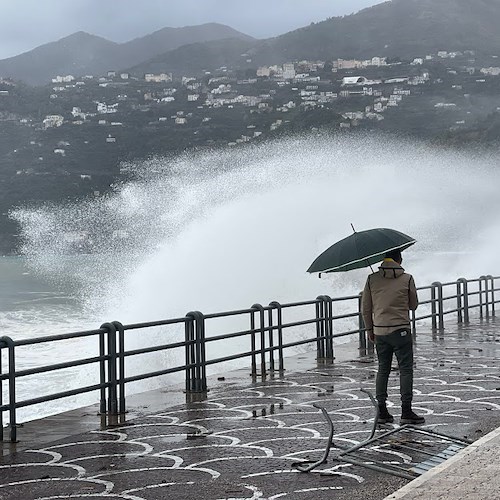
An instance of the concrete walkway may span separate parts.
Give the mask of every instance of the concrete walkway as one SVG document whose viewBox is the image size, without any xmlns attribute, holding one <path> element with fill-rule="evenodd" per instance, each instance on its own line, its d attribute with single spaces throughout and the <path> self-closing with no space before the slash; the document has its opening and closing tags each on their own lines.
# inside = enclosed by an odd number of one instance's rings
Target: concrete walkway
<svg viewBox="0 0 500 500">
<path fill-rule="evenodd" d="M 285 361 L 287 372 L 252 383 L 247 369 L 225 374 L 223 380 L 211 377 L 207 399 L 188 403 L 172 399 L 172 390 L 152 392 L 127 401 L 136 405 L 121 425 L 100 429 L 94 407 L 28 424 L 19 430 L 20 443 L 14 451 L 5 443 L 0 464 L 0 499 L 111 498 L 132 500 L 201 498 L 206 499 L 346 499 L 421 498 L 425 499 L 500 498 L 500 434 L 496 429 L 500 424 L 500 337 L 493 319 L 461 328 L 447 329 L 441 336 L 419 333 L 416 348 L 414 409 L 427 417 L 423 428 L 476 442 L 413 481 L 338 460 L 341 449 L 363 441 L 369 436 L 373 422 L 373 407 L 367 395 L 360 391 L 360 387 L 373 391 L 376 364 L 372 359 L 360 358 L 347 347 L 337 349 L 335 364 L 318 364 L 310 352 Z M 431 446 L 416 435 L 411 439 L 370 444 L 359 453 L 356 460 L 409 470 L 423 461 L 408 449 Z M 334 424 L 333 445 L 327 462 L 308 473 L 301 473 L 292 465 L 297 462 L 320 459 L 328 442 L 329 428 L 320 410 L 314 404 L 325 407 Z M 389 394 L 396 422 L 389 426 L 380 426 L 378 434 L 397 428 L 400 414 L 397 371 L 391 375 Z M 66 423 L 64 429 L 52 425 L 58 421 Z"/>
</svg>

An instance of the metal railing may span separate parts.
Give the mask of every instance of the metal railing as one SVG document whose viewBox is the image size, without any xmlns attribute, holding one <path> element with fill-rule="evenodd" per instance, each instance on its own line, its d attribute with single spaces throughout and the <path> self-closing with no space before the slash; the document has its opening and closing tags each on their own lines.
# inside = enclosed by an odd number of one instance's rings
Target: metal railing
<svg viewBox="0 0 500 500">
<path fill-rule="evenodd" d="M 126 385 L 135 382 L 184 371 L 186 394 L 207 392 L 207 366 L 250 357 L 251 375 L 255 378 L 284 370 L 284 350 L 315 343 L 318 359 L 329 361 L 334 360 L 334 338 L 357 335 L 361 355 L 373 353 L 373 345 L 368 342 L 361 314 L 361 294 L 336 298 L 323 295 L 313 300 L 284 304 L 274 301 L 268 305 L 254 304 L 251 308 L 210 314 L 192 311 L 184 317 L 151 322 L 124 325 L 117 321 L 105 323 L 98 329 L 15 341 L 8 336 L 0 337 L 0 440 L 4 440 L 4 412 L 9 414 L 9 440 L 17 442 L 17 409 L 91 392 L 98 392 L 100 414 L 108 416 L 124 415 L 126 411 Z M 471 310 L 478 310 L 480 318 L 495 317 L 497 282 L 500 278 L 489 275 L 470 280 L 461 278 L 454 282 L 444 283 L 435 282 L 430 285 L 418 288 L 420 301 L 418 312 L 411 315 L 412 330 L 416 333 L 416 323 L 430 320 L 432 330 L 444 330 L 445 316 L 456 314 L 458 323 L 468 323 Z M 25 377 L 83 366 L 93 366 L 100 382 L 67 390 L 19 400 L 16 396 L 17 382 Z M 16 369 L 16 354 L 20 349 L 83 338 L 96 339 L 98 354 L 70 361 L 31 368 Z M 157 370 L 142 369 L 136 374 L 127 374 L 127 360 L 157 352 L 168 353 L 175 352 L 183 360 Z M 132 349 L 125 347 L 134 338 L 132 330 L 152 330 L 159 327 L 172 330 L 161 332 L 162 341 L 157 345 Z M 238 347 L 237 352 L 223 356 L 210 356 L 208 352 L 214 344 L 223 342 L 225 352 L 229 341 L 245 339 L 248 350 Z M 219 321 L 237 319 L 242 328 L 225 333 Z M 184 339 L 174 342 L 166 342 L 162 339 L 170 335 L 179 338 L 183 333 Z M 8 402 L 3 403 L 3 387 L 6 383 Z M 5 373 L 2 368 L 2 357 L 6 358 L 8 367 Z"/>
</svg>

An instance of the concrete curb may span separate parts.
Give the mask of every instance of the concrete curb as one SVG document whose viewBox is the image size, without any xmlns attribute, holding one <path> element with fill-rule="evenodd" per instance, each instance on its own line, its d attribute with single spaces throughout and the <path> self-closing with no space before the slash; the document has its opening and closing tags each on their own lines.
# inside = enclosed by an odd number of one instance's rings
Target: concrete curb
<svg viewBox="0 0 500 500">
<path fill-rule="evenodd" d="M 419 488 L 423 487 L 428 482 L 441 474 L 445 471 L 458 464 L 467 456 L 477 451 L 483 446 L 496 439 L 500 439 L 500 426 L 462 450 L 454 456 L 415 479 L 394 493 L 384 498 L 384 500 L 397 500 L 402 499 Z"/>
</svg>

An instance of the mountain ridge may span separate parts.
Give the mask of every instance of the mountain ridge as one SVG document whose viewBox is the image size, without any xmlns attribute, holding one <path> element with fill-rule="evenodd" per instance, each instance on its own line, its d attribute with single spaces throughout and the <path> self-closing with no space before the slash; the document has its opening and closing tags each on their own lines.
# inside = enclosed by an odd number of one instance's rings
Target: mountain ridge
<svg viewBox="0 0 500 500">
<path fill-rule="evenodd" d="M 255 41 L 247 46 L 249 64 L 238 55 L 230 58 L 234 49 L 229 42 L 219 44 L 219 48 L 224 54 L 219 54 L 217 60 L 225 59 L 228 64 L 246 68 L 255 68 L 261 65 L 279 64 L 306 59 L 332 61 L 338 58 L 349 59 L 366 59 L 374 56 L 408 59 L 420 57 L 443 50 L 452 51 L 472 50 L 478 53 L 495 54 L 500 46 L 500 32 L 497 27 L 500 22 L 500 0 L 439 0 L 392 0 L 366 8 L 354 14 L 332 18 L 268 39 Z M 154 69 L 164 71 L 192 71 L 192 65 L 182 64 L 175 53 L 166 53 L 155 58 Z M 206 47 L 183 47 L 184 61 L 201 58 L 201 52 L 208 52 Z M 139 66 L 142 71 L 148 71 L 148 65 L 146 61 Z M 204 58 L 204 66 L 211 66 L 210 59 Z"/>
<path fill-rule="evenodd" d="M 0 61 L 0 76 L 17 78 L 32 83 L 46 82 L 56 74 L 92 73 L 101 74 L 107 70 L 127 70 L 137 75 L 150 72 L 199 73 L 208 68 L 214 68 L 222 64 L 241 69 L 255 69 L 261 65 L 278 64 L 306 59 L 330 61 L 340 58 L 366 59 L 375 56 L 407 59 L 424 56 L 441 50 L 454 51 L 472 50 L 480 54 L 496 54 L 500 45 L 500 0 L 405 0 L 390 0 L 345 16 L 335 17 L 268 39 L 256 40 L 227 26 L 215 23 L 183 28 L 166 28 L 121 44 L 90 35 L 74 49 L 74 55 L 58 42 L 39 47 L 25 54 Z M 48 46 L 55 50 L 50 57 L 42 53 Z M 177 45 L 171 41 L 179 33 Z M 78 32 L 79 38 L 85 39 L 83 32 Z M 72 40 L 66 37 L 66 43 Z"/>
<path fill-rule="evenodd" d="M 47 43 L 16 56 L 0 60 L 0 77 L 11 78 L 35 85 L 48 83 L 57 75 L 73 74 L 77 76 L 88 74 L 101 74 L 113 69 L 118 70 L 133 66 L 158 55 L 176 49 L 185 44 L 199 43 L 228 38 L 235 38 L 247 40 L 255 39 L 230 27 L 219 23 L 206 23 L 201 25 L 178 28 L 166 27 L 149 34 L 120 44 L 83 31 L 75 32 L 56 41 Z"/>
</svg>

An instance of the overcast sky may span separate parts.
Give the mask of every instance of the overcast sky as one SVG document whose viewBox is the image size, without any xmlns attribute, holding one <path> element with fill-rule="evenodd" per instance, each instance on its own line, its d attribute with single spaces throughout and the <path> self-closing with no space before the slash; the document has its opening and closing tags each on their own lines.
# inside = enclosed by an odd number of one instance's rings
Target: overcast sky
<svg viewBox="0 0 500 500">
<path fill-rule="evenodd" d="M 52 42 L 80 30 L 118 42 L 123 42 L 147 34 L 164 27 L 178 27 L 213 22 L 225 24 L 257 38 L 271 37 L 331 17 L 353 13 L 363 8 L 379 3 L 384 0 L 0 0 L 0 59 L 20 54 L 45 43 Z"/>
</svg>

